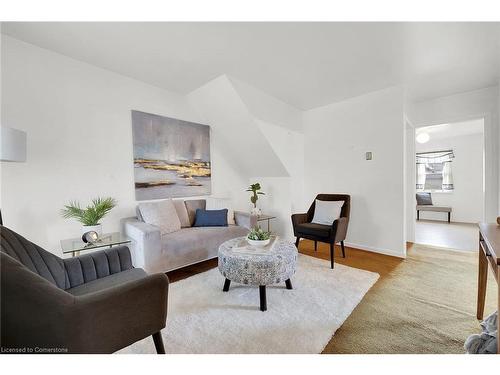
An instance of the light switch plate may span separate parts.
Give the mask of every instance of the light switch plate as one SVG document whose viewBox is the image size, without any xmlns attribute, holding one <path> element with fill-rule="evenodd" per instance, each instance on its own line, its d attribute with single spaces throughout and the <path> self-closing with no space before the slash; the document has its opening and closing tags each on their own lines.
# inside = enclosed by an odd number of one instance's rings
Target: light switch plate
<svg viewBox="0 0 500 375">
<path fill-rule="evenodd" d="M 365 154 L 366 160 L 372 160 L 372 152 L 366 152 Z"/>
</svg>

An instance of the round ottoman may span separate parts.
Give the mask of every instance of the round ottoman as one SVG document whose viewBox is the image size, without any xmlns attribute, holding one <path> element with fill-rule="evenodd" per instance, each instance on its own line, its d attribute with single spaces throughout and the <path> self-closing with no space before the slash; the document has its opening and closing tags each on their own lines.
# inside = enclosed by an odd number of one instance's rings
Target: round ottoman
<svg viewBox="0 0 500 375">
<path fill-rule="evenodd" d="M 295 273 L 298 251 L 294 244 L 276 237 L 270 249 L 266 247 L 261 249 L 244 249 L 246 242 L 245 237 L 240 237 L 225 242 L 219 247 L 218 254 L 218 267 L 221 274 L 225 277 L 225 281 L 223 291 L 228 292 L 231 281 L 247 285 L 252 285 L 259 286 L 260 298 L 260 311 L 267 311 L 266 290 L 266 285 L 285 283 L 287 289 L 292 289 L 291 276 Z"/>
</svg>

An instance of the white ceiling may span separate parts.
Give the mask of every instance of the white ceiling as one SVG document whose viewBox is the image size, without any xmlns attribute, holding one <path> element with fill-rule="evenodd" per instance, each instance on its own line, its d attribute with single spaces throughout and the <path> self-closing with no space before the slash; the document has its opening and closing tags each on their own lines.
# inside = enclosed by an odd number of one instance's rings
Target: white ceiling
<svg viewBox="0 0 500 375">
<path fill-rule="evenodd" d="M 1 32 L 13 37 L 172 91 L 187 93 L 222 74 L 228 74 L 268 93 L 300 109 L 308 109 L 398 84 L 408 85 L 410 97 L 417 101 L 497 84 L 500 71 L 500 23 L 206 23 L 3 23 Z"/>
<path fill-rule="evenodd" d="M 454 137 L 458 136 L 462 136 L 483 133 L 484 129 L 483 126 L 484 122 L 483 119 L 476 119 L 467 121 L 436 125 L 425 127 L 421 127 L 416 129 L 416 134 L 424 133 L 428 133 L 430 137 L 430 140 L 442 139 Z"/>
</svg>

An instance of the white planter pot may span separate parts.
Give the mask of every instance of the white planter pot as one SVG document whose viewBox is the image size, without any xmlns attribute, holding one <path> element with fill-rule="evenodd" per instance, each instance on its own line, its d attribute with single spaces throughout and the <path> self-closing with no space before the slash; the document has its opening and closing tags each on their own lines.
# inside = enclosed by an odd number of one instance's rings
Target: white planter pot
<svg viewBox="0 0 500 375">
<path fill-rule="evenodd" d="M 248 238 L 247 237 L 247 241 L 251 246 L 262 247 L 267 245 L 270 243 L 270 239 L 264 240 L 252 240 Z"/>
<path fill-rule="evenodd" d="M 100 238 L 102 235 L 102 225 L 100 224 L 96 224 L 98 225 L 89 226 L 85 226 L 87 225 L 82 226 L 82 235 L 87 232 L 92 231 L 98 232 L 97 233 Z"/>
<path fill-rule="evenodd" d="M 252 215 L 255 215 L 260 216 L 262 212 L 260 208 L 256 207 L 252 207 L 251 212 Z"/>
</svg>

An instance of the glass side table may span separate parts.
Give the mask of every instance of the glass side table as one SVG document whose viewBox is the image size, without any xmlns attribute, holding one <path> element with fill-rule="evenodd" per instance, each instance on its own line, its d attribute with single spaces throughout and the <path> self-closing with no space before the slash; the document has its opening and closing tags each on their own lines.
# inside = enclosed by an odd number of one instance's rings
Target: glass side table
<svg viewBox="0 0 500 375">
<path fill-rule="evenodd" d="M 84 251 L 88 250 L 101 248 L 106 247 L 110 248 L 114 246 L 126 244 L 131 242 L 131 239 L 127 237 L 119 232 L 110 233 L 104 234 L 100 237 L 98 241 L 92 244 L 83 242 L 81 238 L 77 238 L 61 240 L 61 246 L 63 254 L 70 254 L 74 257 L 79 255 L 80 251 Z"/>
<path fill-rule="evenodd" d="M 277 217 L 275 216 L 262 214 L 257 216 L 257 223 L 261 222 L 262 221 L 267 221 L 267 231 L 270 231 L 270 220 L 274 219 Z"/>
</svg>

